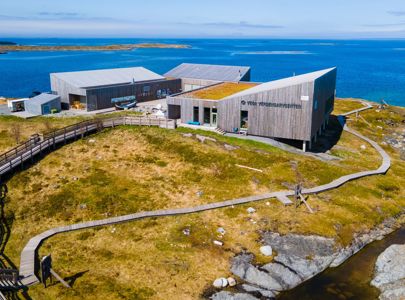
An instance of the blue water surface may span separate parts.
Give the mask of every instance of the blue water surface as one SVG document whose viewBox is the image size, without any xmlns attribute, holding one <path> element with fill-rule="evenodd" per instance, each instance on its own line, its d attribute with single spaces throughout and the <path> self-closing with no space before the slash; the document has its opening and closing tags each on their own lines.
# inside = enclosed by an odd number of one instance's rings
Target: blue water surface
<svg viewBox="0 0 405 300">
<path fill-rule="evenodd" d="M 139 49 L 131 51 L 71 52 L 12 52 L 0 56 L 0 96 L 13 97 L 27 97 L 33 90 L 50 91 L 49 73 L 95 69 L 143 66 L 156 72 L 162 74 L 183 62 L 252 66 L 252 81 L 264 82 L 300 74 L 334 66 L 338 67 L 337 95 L 341 97 L 354 97 L 378 101 L 384 99 L 391 104 L 405 106 L 405 40 L 297 40 L 197 39 L 156 39 L 152 40 L 138 39 L 7 39 L 25 45 L 96 45 L 150 42 L 187 44 L 193 47 L 189 49 Z"/>
</svg>

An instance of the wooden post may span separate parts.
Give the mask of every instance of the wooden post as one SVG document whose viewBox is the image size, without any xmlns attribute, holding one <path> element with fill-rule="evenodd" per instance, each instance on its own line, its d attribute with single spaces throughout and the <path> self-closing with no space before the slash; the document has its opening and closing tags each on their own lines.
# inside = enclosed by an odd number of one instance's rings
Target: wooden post
<svg viewBox="0 0 405 300">
<path fill-rule="evenodd" d="M 306 146 L 307 142 L 305 141 L 303 141 L 303 146 L 302 151 L 305 152 L 306 152 L 306 148 L 307 144 Z"/>
<path fill-rule="evenodd" d="M 64 127 L 64 143 L 66 146 L 66 127 Z"/>
<path fill-rule="evenodd" d="M 301 193 L 299 194 L 301 202 L 303 202 L 306 206 L 310 213 L 313 214 L 314 212 L 311 207 L 310 207 Z"/>
<path fill-rule="evenodd" d="M 62 285 L 63 285 L 68 288 L 71 288 L 71 286 L 65 281 L 51 268 L 50 267 L 50 272 L 58 281 L 62 283 Z"/>
</svg>

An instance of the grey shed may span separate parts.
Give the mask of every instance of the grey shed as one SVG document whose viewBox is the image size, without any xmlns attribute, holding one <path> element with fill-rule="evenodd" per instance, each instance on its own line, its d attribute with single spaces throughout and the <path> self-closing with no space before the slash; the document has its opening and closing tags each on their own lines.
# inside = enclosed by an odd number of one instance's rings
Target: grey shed
<svg viewBox="0 0 405 300">
<path fill-rule="evenodd" d="M 25 110 L 26 112 L 36 116 L 49 114 L 53 111 L 51 110 L 56 110 L 59 112 L 61 109 L 61 101 L 60 96 L 51 94 L 43 93 L 30 99 L 25 101 Z"/>
</svg>

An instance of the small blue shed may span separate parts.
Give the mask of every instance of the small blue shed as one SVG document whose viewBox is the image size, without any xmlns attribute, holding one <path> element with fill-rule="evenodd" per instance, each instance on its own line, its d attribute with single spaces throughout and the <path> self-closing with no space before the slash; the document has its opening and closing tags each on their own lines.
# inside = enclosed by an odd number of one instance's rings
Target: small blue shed
<svg viewBox="0 0 405 300">
<path fill-rule="evenodd" d="M 52 113 L 53 111 L 60 112 L 61 110 L 61 100 L 60 96 L 51 94 L 43 93 L 30 99 L 25 101 L 25 111 L 30 114 L 39 116 L 40 115 L 46 115 Z"/>
</svg>

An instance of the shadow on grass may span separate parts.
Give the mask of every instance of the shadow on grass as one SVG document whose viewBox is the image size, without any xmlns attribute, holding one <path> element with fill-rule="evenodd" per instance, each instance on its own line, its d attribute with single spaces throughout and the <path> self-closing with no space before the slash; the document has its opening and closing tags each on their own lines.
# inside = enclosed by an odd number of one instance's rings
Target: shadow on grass
<svg viewBox="0 0 405 300">
<path fill-rule="evenodd" d="M 64 278 L 65 281 L 68 282 L 71 287 L 73 287 L 73 286 L 77 279 L 81 277 L 88 272 L 90 271 L 88 270 L 80 272 L 79 272 L 74 275 L 70 276 Z"/>
<path fill-rule="evenodd" d="M 4 206 L 8 191 L 7 185 L 0 182 L 0 268 L 5 269 L 17 269 L 16 265 L 12 261 L 7 255 L 5 255 L 4 251 L 9 240 L 11 232 L 11 228 L 14 220 L 14 215 L 10 216 L 6 216 L 4 212 Z M 20 291 L 20 288 L 10 288 L 10 290 L 4 291 L 4 294 L 7 299 L 31 299 L 27 292 L 28 288 L 24 287 Z"/>
<path fill-rule="evenodd" d="M 90 270 L 86 270 L 77 273 L 71 276 L 64 277 L 63 280 L 67 282 L 70 286 L 72 289 L 74 285 L 77 279 L 78 279 L 87 273 Z M 61 284 L 59 281 L 54 278 L 52 278 L 52 282 L 47 284 L 47 288 Z"/>
</svg>

